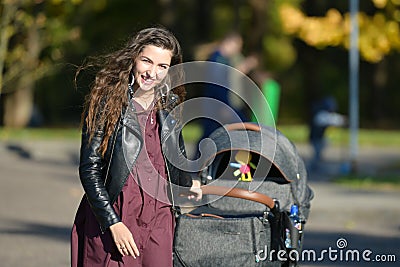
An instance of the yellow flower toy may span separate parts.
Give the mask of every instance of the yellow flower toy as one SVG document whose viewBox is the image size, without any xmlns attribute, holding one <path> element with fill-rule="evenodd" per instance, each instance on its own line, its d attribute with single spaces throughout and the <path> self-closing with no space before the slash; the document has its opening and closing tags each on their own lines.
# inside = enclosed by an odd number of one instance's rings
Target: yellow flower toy
<svg viewBox="0 0 400 267">
<path fill-rule="evenodd" d="M 235 156 L 235 160 L 238 162 L 230 163 L 229 165 L 234 168 L 239 168 L 233 172 L 234 176 L 239 176 L 241 173 L 241 177 L 238 179 L 240 180 L 248 182 L 252 181 L 251 168 L 254 169 L 257 167 L 250 161 L 252 157 L 249 151 L 238 150 Z"/>
</svg>

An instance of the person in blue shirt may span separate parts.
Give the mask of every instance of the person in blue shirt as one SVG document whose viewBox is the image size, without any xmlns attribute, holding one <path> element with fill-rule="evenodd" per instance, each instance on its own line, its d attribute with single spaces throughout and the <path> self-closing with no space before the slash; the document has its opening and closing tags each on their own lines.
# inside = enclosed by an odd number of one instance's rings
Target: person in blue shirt
<svg viewBox="0 0 400 267">
<path fill-rule="evenodd" d="M 207 137 L 222 124 L 232 123 L 242 121 L 249 121 L 244 112 L 232 103 L 230 91 L 234 85 L 232 83 L 232 73 L 235 73 L 232 68 L 246 74 L 258 64 L 257 59 L 253 56 L 244 58 L 241 53 L 243 42 L 241 35 L 236 32 L 228 32 L 220 42 L 217 48 L 209 56 L 207 61 L 218 63 L 207 67 L 207 76 L 211 82 L 206 84 L 205 85 L 201 96 L 215 100 L 220 101 L 217 105 L 215 102 L 203 101 L 203 111 L 206 116 L 213 119 L 201 119 L 201 123 L 203 130 L 203 136 L 200 140 Z M 233 109 L 233 112 L 229 110 L 229 107 Z M 214 119 L 218 120 L 220 123 L 216 122 Z"/>
<path fill-rule="evenodd" d="M 315 104 L 312 111 L 313 113 L 310 124 L 309 140 L 314 152 L 310 165 L 310 170 L 317 170 L 318 166 L 322 159 L 322 153 L 325 147 L 327 142 L 325 137 L 327 128 L 333 126 L 337 127 L 344 126 L 347 120 L 345 116 L 337 113 L 337 105 L 336 101 L 333 97 L 329 96 L 322 99 Z"/>
</svg>

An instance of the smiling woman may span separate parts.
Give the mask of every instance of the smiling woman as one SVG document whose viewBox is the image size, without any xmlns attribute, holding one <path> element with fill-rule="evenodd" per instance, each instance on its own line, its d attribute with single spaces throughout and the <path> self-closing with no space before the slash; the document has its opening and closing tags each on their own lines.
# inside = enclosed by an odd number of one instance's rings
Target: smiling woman
<svg viewBox="0 0 400 267">
<path fill-rule="evenodd" d="M 131 83 L 135 90 L 134 96 L 134 100 L 140 104 L 145 110 L 149 108 L 154 99 L 154 87 L 159 84 L 160 84 L 167 74 L 167 71 L 171 63 L 172 54 L 170 50 L 152 45 L 149 45 L 144 48 L 136 62 Z M 136 80 L 136 83 L 133 82 Z"/>
<path fill-rule="evenodd" d="M 164 152 L 173 153 L 170 149 L 181 149 L 176 154 L 185 152 L 182 136 L 176 136 L 174 132 L 168 132 L 168 141 L 174 143 L 163 150 L 159 133 L 170 110 L 184 99 L 185 91 L 183 86 L 175 87 L 167 95 L 164 88 L 170 89 L 167 80 L 169 67 L 182 63 L 181 47 L 173 34 L 164 28 L 148 28 L 139 32 L 121 49 L 104 57 L 104 62 L 96 76 L 95 81 L 87 100 L 82 122 L 82 139 L 80 157 L 79 175 L 85 194 L 78 209 L 72 230 L 71 247 L 71 262 L 73 266 L 172 266 L 172 244 L 175 224 L 172 212 L 173 200 L 168 197 L 167 189 L 170 182 L 187 188 L 188 198 L 201 199 L 200 181 L 192 181 L 190 175 L 172 165 L 164 156 Z M 176 101 L 168 101 L 169 95 L 173 95 Z M 156 250 L 158 257 L 153 257 Z"/>
</svg>

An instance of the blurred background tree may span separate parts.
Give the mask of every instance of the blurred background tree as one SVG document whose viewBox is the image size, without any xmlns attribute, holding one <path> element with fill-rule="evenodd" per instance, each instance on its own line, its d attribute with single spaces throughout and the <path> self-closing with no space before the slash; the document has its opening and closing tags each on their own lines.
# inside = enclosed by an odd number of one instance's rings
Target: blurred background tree
<svg viewBox="0 0 400 267">
<path fill-rule="evenodd" d="M 2 95 L 3 115 L 3 122 L 5 126 L 14 127 L 23 127 L 31 123 L 36 109 L 34 102 L 34 90 L 36 82 L 45 76 L 52 76 L 57 70 L 57 63 L 64 55 L 65 44 L 79 38 L 79 28 L 69 27 L 66 22 L 77 7 L 80 1 L 44 1 L 4 0 L 1 7 L 2 13 L 1 25 L 0 66 L 1 73 L 0 86 Z M 41 120 L 38 116 L 34 119 Z"/>
<path fill-rule="evenodd" d="M 282 92 L 279 119 L 280 123 L 305 123 L 309 115 L 309 108 L 314 99 L 327 94 L 332 95 L 338 100 L 340 112 L 346 113 L 348 108 L 348 36 L 349 32 L 348 1 L 310 0 L 205 0 L 199 1 L 177 0 L 137 1 L 125 0 L 102 0 L 92 1 L 70 0 L 29 1 L 3 0 L 0 6 L 1 18 L 0 63 L 0 82 L 2 90 L 1 105 L 2 125 L 20 127 L 35 123 L 32 114 L 36 106 L 39 116 L 35 124 L 49 126 L 78 126 L 82 104 L 94 74 L 89 70 L 78 77 L 76 90 L 74 86 L 75 67 L 81 64 L 87 56 L 94 56 L 108 52 L 120 46 L 134 32 L 144 27 L 161 24 L 169 28 L 176 34 L 184 49 L 185 61 L 204 59 L 208 50 L 228 31 L 234 29 L 244 36 L 244 54 L 257 54 L 260 58 L 261 68 L 273 73 L 275 78 L 281 84 Z M 395 101 L 400 95 L 397 89 L 400 78 L 396 71 L 399 66 L 399 23 L 400 19 L 399 0 L 360 0 L 360 51 L 362 58 L 360 65 L 360 106 L 361 126 L 395 128 L 400 125 L 400 112 Z"/>
<path fill-rule="evenodd" d="M 303 10 L 294 5 L 282 4 L 280 14 L 284 32 L 296 37 L 305 43 L 298 43 L 298 51 L 304 51 L 300 57 L 303 77 L 309 86 L 305 95 L 310 99 L 318 98 L 322 93 L 332 93 L 339 99 L 343 110 L 347 99 L 347 76 L 346 69 L 341 70 L 339 66 L 347 66 L 344 57 L 340 58 L 340 52 L 344 47 L 345 51 L 349 49 L 350 31 L 350 19 L 347 1 L 329 1 L 304 1 Z M 372 0 L 370 1 L 360 1 L 360 11 L 358 15 L 359 27 L 359 49 L 362 60 L 360 67 L 360 85 L 361 115 L 365 126 L 376 126 L 389 127 L 398 126 L 399 111 L 394 100 L 400 96 L 393 81 L 397 80 L 396 69 L 400 47 L 400 0 Z"/>
</svg>

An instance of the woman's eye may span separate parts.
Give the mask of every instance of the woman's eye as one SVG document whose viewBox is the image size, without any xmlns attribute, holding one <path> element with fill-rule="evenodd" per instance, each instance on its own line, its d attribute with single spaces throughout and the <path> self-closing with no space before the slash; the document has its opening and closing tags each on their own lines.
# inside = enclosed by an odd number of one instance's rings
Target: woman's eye
<svg viewBox="0 0 400 267">
<path fill-rule="evenodd" d="M 142 61 L 146 63 L 150 63 L 150 60 L 146 58 L 143 58 Z"/>
</svg>

